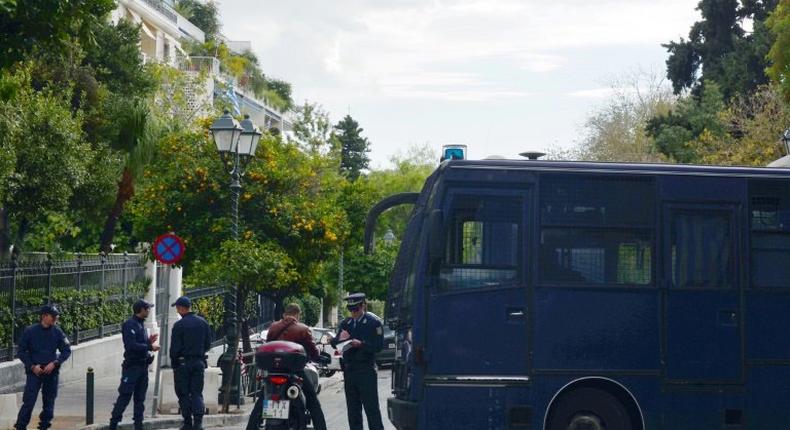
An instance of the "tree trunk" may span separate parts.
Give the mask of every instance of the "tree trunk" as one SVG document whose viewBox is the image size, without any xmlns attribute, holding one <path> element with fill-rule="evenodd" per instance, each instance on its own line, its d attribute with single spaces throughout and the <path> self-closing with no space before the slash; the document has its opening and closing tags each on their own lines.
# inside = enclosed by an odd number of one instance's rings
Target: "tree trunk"
<svg viewBox="0 0 790 430">
<path fill-rule="evenodd" d="M 30 228 L 30 222 L 27 217 L 23 217 L 20 221 L 16 239 L 14 243 L 14 254 L 20 254 L 23 249 L 24 240 Z"/>
<path fill-rule="evenodd" d="M 10 248 L 11 244 L 11 240 L 9 219 L 9 215 L 8 210 L 4 207 L 0 207 L 0 260 L 5 261 L 10 259 L 11 255 Z"/>
<path fill-rule="evenodd" d="M 123 211 L 124 204 L 134 196 L 134 187 L 133 178 L 130 170 L 126 167 L 123 172 L 122 177 L 118 184 L 118 189 L 115 203 L 108 214 L 103 231 L 100 238 L 100 251 L 107 253 L 113 252 L 111 245 L 114 238 L 115 230 L 118 220 Z"/>
</svg>

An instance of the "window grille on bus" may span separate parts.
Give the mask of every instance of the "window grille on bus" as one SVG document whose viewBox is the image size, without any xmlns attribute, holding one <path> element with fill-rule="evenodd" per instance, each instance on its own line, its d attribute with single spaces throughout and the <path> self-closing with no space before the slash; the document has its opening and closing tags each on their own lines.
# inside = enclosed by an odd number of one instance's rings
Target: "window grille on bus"
<svg viewBox="0 0 790 430">
<path fill-rule="evenodd" d="M 518 270 L 522 256 L 522 228 L 523 200 L 518 197 L 456 195 L 452 201 L 449 216 L 450 225 L 447 237 L 447 249 L 445 261 L 440 270 L 440 288 L 446 289 L 488 288 L 499 286 L 513 285 L 518 279 Z"/>
<path fill-rule="evenodd" d="M 790 183 L 770 180 L 754 180 L 749 183 L 751 226 L 751 248 L 750 261 L 751 285 L 756 287 L 775 288 L 789 288 L 790 283 L 786 280 L 790 279 Z"/>
<path fill-rule="evenodd" d="M 596 176 L 577 174 L 543 174 L 540 179 L 540 228 L 538 281 L 546 284 L 604 285 L 650 285 L 653 281 L 655 202 L 655 184 L 651 177 Z"/>
</svg>

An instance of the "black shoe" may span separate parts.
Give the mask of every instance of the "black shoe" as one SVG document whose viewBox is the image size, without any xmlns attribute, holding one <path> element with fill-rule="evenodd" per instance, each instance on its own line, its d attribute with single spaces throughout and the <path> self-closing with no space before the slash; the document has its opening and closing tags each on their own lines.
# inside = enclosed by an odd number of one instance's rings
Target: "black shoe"
<svg viewBox="0 0 790 430">
<path fill-rule="evenodd" d="M 193 425 L 192 430 L 203 430 L 202 423 L 203 415 L 194 415 L 193 420 Z"/>
<path fill-rule="evenodd" d="M 108 428 L 110 430 L 117 430 L 118 428 L 118 423 L 111 421 Z"/>
</svg>

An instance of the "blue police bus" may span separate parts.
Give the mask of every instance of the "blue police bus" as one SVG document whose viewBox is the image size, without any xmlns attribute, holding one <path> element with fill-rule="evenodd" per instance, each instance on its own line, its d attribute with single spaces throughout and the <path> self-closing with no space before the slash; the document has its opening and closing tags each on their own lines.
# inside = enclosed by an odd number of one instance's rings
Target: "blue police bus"
<svg viewBox="0 0 790 430">
<path fill-rule="evenodd" d="M 365 243 L 370 249 L 377 216 L 388 208 L 401 204 L 414 205 L 389 286 L 386 321 L 396 332 L 397 349 L 387 413 L 398 430 L 487 429 L 584 430 L 633 430 L 790 429 L 790 169 L 510 160 L 448 160 L 428 178 L 421 192 L 400 194 L 383 200 L 369 212 Z"/>
</svg>

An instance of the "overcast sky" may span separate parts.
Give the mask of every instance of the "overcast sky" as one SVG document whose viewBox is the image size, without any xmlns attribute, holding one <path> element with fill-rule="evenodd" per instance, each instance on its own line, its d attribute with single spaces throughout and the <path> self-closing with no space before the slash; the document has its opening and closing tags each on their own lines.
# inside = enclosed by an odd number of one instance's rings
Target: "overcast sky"
<svg viewBox="0 0 790 430">
<path fill-rule="evenodd" d="M 350 111 L 372 143 L 373 166 L 384 167 L 391 155 L 412 145 L 428 143 L 437 150 L 445 143 L 468 144 L 470 158 L 481 158 L 493 154 L 515 157 L 523 150 L 573 146 L 579 139 L 585 117 L 606 99 L 608 81 L 637 68 L 663 71 L 667 52 L 659 44 L 687 35 L 691 24 L 699 18 L 695 0 L 364 0 L 295 0 L 274 2 L 257 0 L 219 0 L 224 35 L 233 40 L 250 40 L 265 73 L 292 83 L 297 104 L 307 100 L 321 104 L 335 122 Z"/>
</svg>

